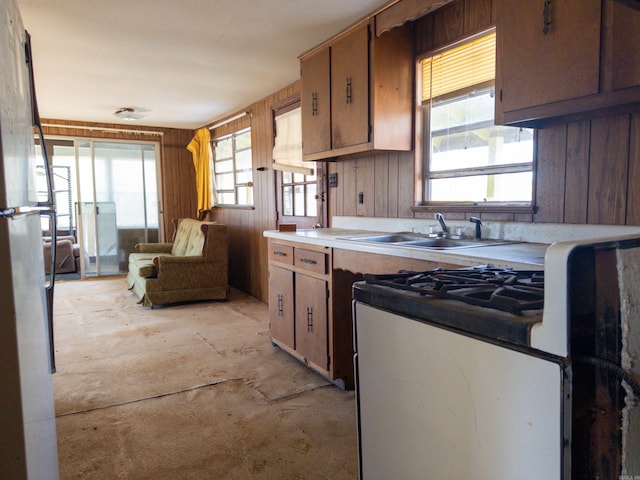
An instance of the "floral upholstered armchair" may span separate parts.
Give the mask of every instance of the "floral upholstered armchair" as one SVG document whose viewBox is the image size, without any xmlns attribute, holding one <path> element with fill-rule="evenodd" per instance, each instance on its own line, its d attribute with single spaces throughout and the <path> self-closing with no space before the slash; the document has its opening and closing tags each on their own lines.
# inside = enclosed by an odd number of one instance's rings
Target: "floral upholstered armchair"
<svg viewBox="0 0 640 480">
<path fill-rule="evenodd" d="M 227 229 L 225 225 L 212 222 L 204 222 L 188 218 L 172 219 L 175 226 L 173 243 L 142 243 L 136 245 L 136 252 L 129 255 L 129 270 L 127 280 L 129 289 L 135 292 L 144 306 L 151 306 L 201 300 L 226 299 L 229 291 L 228 282 L 228 250 Z"/>
</svg>

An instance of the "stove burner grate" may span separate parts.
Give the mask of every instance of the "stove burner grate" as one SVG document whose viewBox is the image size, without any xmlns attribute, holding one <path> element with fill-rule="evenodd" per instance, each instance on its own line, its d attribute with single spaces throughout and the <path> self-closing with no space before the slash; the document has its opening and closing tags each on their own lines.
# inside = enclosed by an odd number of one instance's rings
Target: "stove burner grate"
<svg viewBox="0 0 640 480">
<path fill-rule="evenodd" d="M 484 266 L 470 269 L 450 270 L 437 269 L 424 272 L 401 272 L 397 274 L 381 275 L 365 275 L 365 281 L 370 284 L 376 284 L 442 299 L 451 299 L 478 306 L 493 308 L 519 315 L 524 311 L 542 309 L 544 299 L 544 271 L 522 271 Z"/>
</svg>

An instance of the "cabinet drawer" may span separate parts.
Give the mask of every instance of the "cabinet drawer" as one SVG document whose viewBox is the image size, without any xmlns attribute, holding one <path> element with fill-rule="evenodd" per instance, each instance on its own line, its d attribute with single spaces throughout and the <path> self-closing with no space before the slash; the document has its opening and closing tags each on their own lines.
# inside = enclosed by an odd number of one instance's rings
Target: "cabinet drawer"
<svg viewBox="0 0 640 480">
<path fill-rule="evenodd" d="M 295 260 L 294 264 L 298 267 L 315 273 L 323 274 L 327 274 L 327 268 L 326 253 L 315 251 L 296 248 L 295 251 Z"/>
<path fill-rule="evenodd" d="M 272 261 L 293 265 L 293 259 L 294 261 L 293 252 L 294 250 L 292 246 L 280 245 L 281 244 L 269 243 L 269 260 Z"/>
</svg>

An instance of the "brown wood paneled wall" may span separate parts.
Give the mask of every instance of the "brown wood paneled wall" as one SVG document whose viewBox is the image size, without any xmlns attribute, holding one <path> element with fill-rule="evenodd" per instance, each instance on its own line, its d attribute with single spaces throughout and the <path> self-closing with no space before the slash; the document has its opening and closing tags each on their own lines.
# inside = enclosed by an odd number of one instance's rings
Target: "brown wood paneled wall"
<svg viewBox="0 0 640 480">
<path fill-rule="evenodd" d="M 262 231 L 276 228 L 275 181 L 272 156 L 274 132 L 273 105 L 300 94 L 300 80 L 253 104 L 245 110 L 251 114 L 233 122 L 245 122 L 250 119 L 252 144 L 254 196 L 254 208 L 240 208 L 218 207 L 213 209 L 212 219 L 227 225 L 229 233 L 229 272 L 231 285 L 263 301 L 268 302 L 268 267 L 267 243 Z M 243 123 L 225 125 L 212 132 L 214 137 L 234 131 L 242 127 Z"/>
<path fill-rule="evenodd" d="M 194 131 L 171 129 L 167 129 L 163 137 L 162 150 L 163 154 L 162 163 L 163 213 L 163 220 L 167 239 L 172 238 L 174 226 L 170 221 L 174 218 L 197 218 L 198 214 L 197 207 L 197 197 L 194 165 L 192 155 L 186 148 L 194 136 Z"/>
<path fill-rule="evenodd" d="M 416 51 L 418 55 L 443 47 L 460 39 L 482 31 L 492 27 L 495 22 L 495 0 L 459 0 L 417 20 L 414 24 L 416 39 Z"/>
<path fill-rule="evenodd" d="M 171 239 L 173 232 L 172 218 L 190 217 L 195 218 L 197 214 L 197 204 L 195 182 L 195 173 L 191 153 L 185 148 L 194 136 L 194 130 L 176 129 L 115 124 L 109 124 L 50 119 L 42 119 L 44 135 L 80 138 L 91 138 L 103 140 L 150 141 L 160 142 L 160 155 L 163 223 L 165 239 Z M 154 135 L 127 133 L 126 130 L 159 132 L 163 135 Z"/>
<path fill-rule="evenodd" d="M 539 209 L 533 220 L 537 222 L 577 223 L 623 225 L 640 225 L 640 170 L 640 113 L 623 115 L 559 125 L 538 131 L 538 162 L 536 180 L 537 191 L 536 200 Z"/>
<path fill-rule="evenodd" d="M 389 152 L 368 156 L 364 156 L 352 159 L 342 159 L 328 164 L 328 172 L 338 174 L 338 187 L 328 189 L 329 219 L 335 215 L 342 216 L 358 216 L 400 218 L 411 218 L 413 214 L 410 207 L 414 204 L 413 194 L 414 174 L 414 157 L 413 152 Z"/>
<path fill-rule="evenodd" d="M 480 213 L 484 220 L 504 221 L 630 225 L 640 225 L 640 112 L 632 115 L 614 116 L 555 125 L 538 130 L 535 148 L 537 153 L 534 177 L 534 194 L 535 214 L 500 213 Z M 412 218 L 428 218 L 433 214 L 425 212 L 414 212 L 410 209 L 414 204 L 415 161 L 413 152 L 392 152 L 354 158 L 343 158 L 329 164 L 329 172 L 338 173 L 338 187 L 329 189 L 329 218 L 335 215 Z M 417 53 L 422 54 L 493 26 L 495 19 L 495 0 L 460 0 L 414 22 Z M 442 212 L 452 219 L 463 219 L 479 213 L 453 211 L 449 212 L 443 207 Z"/>
</svg>

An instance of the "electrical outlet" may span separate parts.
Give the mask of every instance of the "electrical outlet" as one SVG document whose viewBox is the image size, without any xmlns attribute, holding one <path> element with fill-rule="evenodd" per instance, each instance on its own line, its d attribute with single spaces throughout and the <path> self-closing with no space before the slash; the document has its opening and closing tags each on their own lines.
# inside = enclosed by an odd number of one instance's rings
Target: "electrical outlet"
<svg viewBox="0 0 640 480">
<path fill-rule="evenodd" d="M 331 188 L 333 188 L 338 186 L 338 174 L 336 173 L 329 173 L 328 176 L 328 186 Z"/>
</svg>

